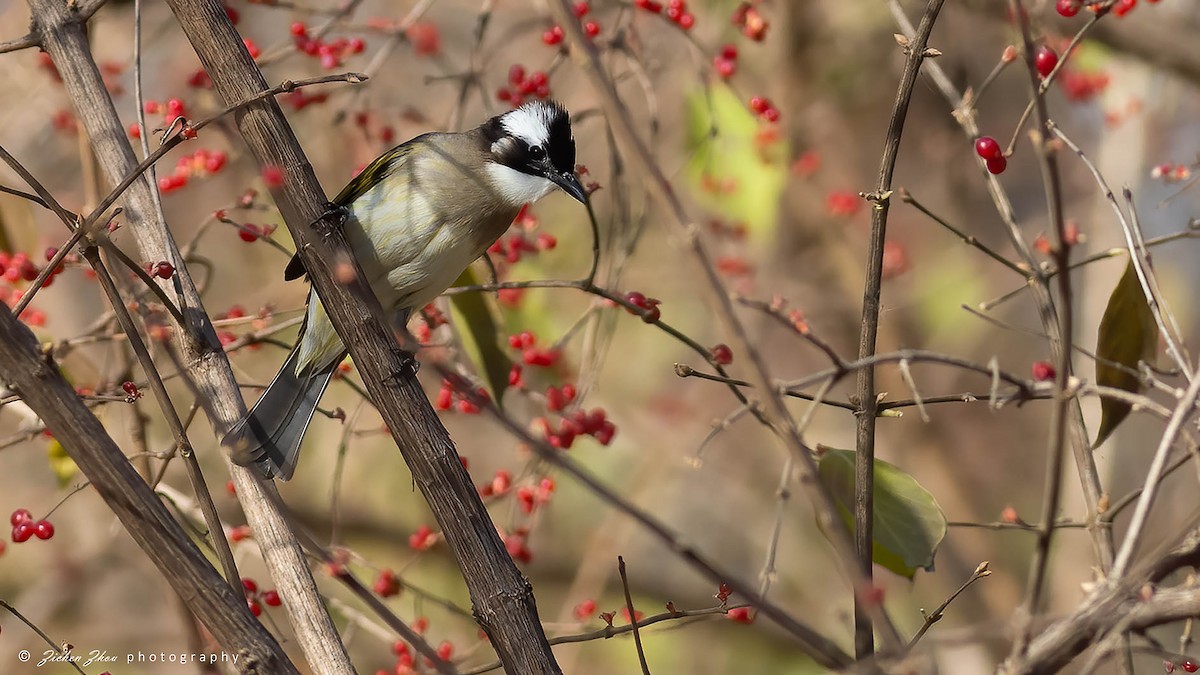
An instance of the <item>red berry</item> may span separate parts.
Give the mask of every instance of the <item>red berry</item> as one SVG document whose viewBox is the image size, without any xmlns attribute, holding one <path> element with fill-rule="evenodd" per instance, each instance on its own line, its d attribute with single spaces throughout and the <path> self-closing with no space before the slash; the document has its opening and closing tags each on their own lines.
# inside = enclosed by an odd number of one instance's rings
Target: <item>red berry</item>
<svg viewBox="0 0 1200 675">
<path fill-rule="evenodd" d="M 254 599 L 249 599 L 247 602 L 249 609 L 254 616 L 257 617 L 261 615 L 262 611 L 261 605 Z"/>
<path fill-rule="evenodd" d="M 1056 10 L 1061 16 L 1069 18 L 1076 16 L 1080 10 L 1081 6 L 1080 0 L 1058 0 L 1056 4 Z"/>
<path fill-rule="evenodd" d="M 1056 375 L 1056 371 L 1053 365 L 1045 361 L 1037 361 L 1032 364 L 1031 370 L 1033 378 L 1038 381 L 1048 381 L 1054 379 Z"/>
<path fill-rule="evenodd" d="M 722 343 L 714 346 L 710 349 L 711 356 L 715 362 L 721 365 L 729 365 L 732 361 L 733 357 L 731 349 L 726 345 Z"/>
<path fill-rule="evenodd" d="M 656 323 L 661 317 L 661 310 L 656 306 L 651 306 L 642 316 L 642 318 L 645 323 Z"/>
<path fill-rule="evenodd" d="M 663 9 L 663 5 L 656 0 L 635 0 L 635 5 L 639 8 L 652 13 L 661 13 Z"/>
<path fill-rule="evenodd" d="M 752 97 L 749 102 L 749 109 L 756 114 L 761 115 L 771 106 L 767 99 L 760 97 Z"/>
<path fill-rule="evenodd" d="M 268 165 L 263 167 L 262 172 L 262 178 L 268 187 L 276 188 L 283 185 L 285 178 L 284 170 L 280 167 L 275 165 Z"/>
<path fill-rule="evenodd" d="M 400 592 L 401 588 L 399 581 L 392 570 L 386 568 L 381 570 L 375 581 L 372 588 L 374 593 L 384 598 L 392 597 L 396 595 Z"/>
<path fill-rule="evenodd" d="M 46 520 L 39 520 L 33 527 L 34 533 L 39 539 L 46 540 L 51 539 L 54 535 L 55 530 L 53 524 Z"/>
<path fill-rule="evenodd" d="M 523 66 L 515 64 L 510 67 L 508 77 L 509 83 L 515 86 L 518 86 L 526 80 L 526 72 Z"/>
<path fill-rule="evenodd" d="M 584 29 L 586 36 L 594 38 L 602 31 L 600 26 L 597 22 L 589 21 L 584 23 Z"/>
<path fill-rule="evenodd" d="M 736 60 L 738 56 L 738 51 L 736 46 L 731 43 L 727 43 L 721 49 L 721 57 L 731 61 Z"/>
<path fill-rule="evenodd" d="M 449 641 L 444 641 L 439 646 L 437 650 L 438 657 L 444 661 L 448 661 L 451 657 L 453 652 L 453 646 Z"/>
<path fill-rule="evenodd" d="M 1134 9 L 1136 5 L 1136 0 L 1118 0 L 1112 7 L 1112 11 L 1116 16 L 1121 17 Z"/>
<path fill-rule="evenodd" d="M 23 543 L 33 536 L 35 529 L 35 525 L 30 521 L 25 521 L 19 523 L 13 527 L 12 534 L 12 541 L 15 543 Z"/>
<path fill-rule="evenodd" d="M 1200 669 L 1200 665 L 1190 659 L 1186 659 L 1179 664 L 1185 672 L 1193 673 Z"/>
<path fill-rule="evenodd" d="M 11 513 L 10 520 L 10 524 L 14 526 L 14 527 L 22 523 L 32 522 L 32 516 L 29 510 L 22 508 L 18 508 Z"/>
<path fill-rule="evenodd" d="M 720 56 L 716 56 L 713 61 L 713 66 L 719 77 L 723 79 L 728 79 L 733 76 L 736 70 L 736 65 L 734 61 Z"/>
<path fill-rule="evenodd" d="M 1007 160 L 1002 156 L 993 158 L 986 160 L 986 167 L 989 172 L 997 175 L 1003 173 L 1007 166 Z"/>
<path fill-rule="evenodd" d="M 988 160 L 1003 156 L 999 143 L 993 137 L 987 136 L 979 137 L 975 142 L 975 149 L 979 157 Z"/>
<path fill-rule="evenodd" d="M 679 17 L 677 22 L 681 29 L 686 31 L 692 28 L 696 18 L 690 13 L 684 12 Z"/>
<path fill-rule="evenodd" d="M 1042 45 L 1038 50 L 1035 56 L 1035 67 L 1037 71 L 1042 78 L 1047 78 L 1057 65 L 1059 60 L 1058 53 L 1047 45 Z"/>
<path fill-rule="evenodd" d="M 542 42 L 548 46 L 555 46 L 563 42 L 564 36 L 562 29 L 558 26 L 554 26 L 542 33 Z"/>
<path fill-rule="evenodd" d="M 163 279 L 169 279 L 173 276 L 175 269 L 170 263 L 163 261 L 157 264 L 154 271 L 156 276 Z"/>
<path fill-rule="evenodd" d="M 290 27 L 290 32 L 293 36 L 300 37 L 305 37 L 308 33 L 308 29 L 305 23 L 301 22 L 293 22 Z"/>
<path fill-rule="evenodd" d="M 281 598 L 275 589 L 265 591 L 262 595 L 262 599 L 265 604 L 272 607 L 277 607 L 281 605 Z"/>
<path fill-rule="evenodd" d="M 258 589 L 257 583 L 253 579 L 249 578 L 242 578 L 241 583 L 246 593 L 252 594 L 257 593 Z"/>
</svg>

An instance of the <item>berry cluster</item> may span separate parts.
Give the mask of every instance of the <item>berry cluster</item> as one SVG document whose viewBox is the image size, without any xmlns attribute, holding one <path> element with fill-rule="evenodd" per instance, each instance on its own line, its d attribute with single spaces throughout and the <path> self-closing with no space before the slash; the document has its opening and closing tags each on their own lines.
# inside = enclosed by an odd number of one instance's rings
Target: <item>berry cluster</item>
<svg viewBox="0 0 1200 675">
<path fill-rule="evenodd" d="M 481 411 L 479 405 L 474 402 L 472 398 L 490 399 L 486 389 L 482 387 L 475 388 L 473 392 L 467 394 L 460 391 L 459 386 L 449 380 L 443 380 L 442 386 L 434 402 L 434 409 L 447 411 L 454 407 L 459 413 L 470 414 L 477 414 Z"/>
<path fill-rule="evenodd" d="M 769 27 L 769 23 L 751 2 L 742 2 L 735 10 L 732 16 L 732 24 L 740 29 L 743 35 L 752 40 L 762 42 L 765 38 L 766 32 Z"/>
<path fill-rule="evenodd" d="M 626 295 L 626 301 L 632 304 L 642 311 L 637 313 L 633 310 L 628 310 L 632 314 L 639 315 L 647 323 L 656 323 L 661 317 L 661 312 L 659 308 L 661 301 L 655 298 L 650 298 L 639 292 L 633 291 Z"/>
<path fill-rule="evenodd" d="M 723 79 L 728 79 L 735 75 L 738 55 L 738 51 L 736 46 L 732 44 L 725 44 L 718 55 L 713 58 L 713 66 L 716 73 Z"/>
<path fill-rule="evenodd" d="M 565 38 L 565 34 L 561 26 L 554 25 L 542 34 L 542 42 L 549 46 L 556 46 L 561 44 Z M 588 15 L 591 9 L 590 4 L 587 0 L 581 0 L 573 5 L 573 13 L 576 18 L 582 19 Z M 585 35 L 589 38 L 594 38 L 600 34 L 601 30 L 599 23 L 593 20 L 583 21 L 583 28 Z"/>
<path fill-rule="evenodd" d="M 4 251 L 0 251 L 0 275 L 5 280 L 11 283 L 22 281 L 34 281 L 39 273 L 39 269 L 29 258 L 27 254 L 21 252 L 10 254 Z M 50 283 L 48 278 L 46 286 Z"/>
<path fill-rule="evenodd" d="M 749 109 L 756 115 L 768 122 L 773 123 L 778 122 L 780 115 L 779 110 L 773 105 L 771 101 L 763 97 L 751 97 L 749 104 Z"/>
<path fill-rule="evenodd" d="M 1004 172 L 1007 167 L 1007 161 L 999 144 L 995 139 L 989 136 L 983 136 L 975 140 L 975 149 L 978 156 L 984 160 L 988 171 L 993 174 L 1000 174 Z"/>
<path fill-rule="evenodd" d="M 552 497 L 556 486 L 554 480 L 549 477 L 544 477 L 538 482 L 537 486 L 527 485 L 520 487 L 516 492 L 516 496 L 519 507 L 524 514 L 531 514 L 538 506 L 548 503 Z"/>
<path fill-rule="evenodd" d="M 560 388 L 552 385 L 547 388 L 545 396 L 547 410 L 554 412 L 561 412 L 564 408 L 575 400 L 577 393 L 575 387 L 569 383 L 564 385 Z"/>
<path fill-rule="evenodd" d="M 1185 659 L 1177 663 L 1164 660 L 1163 665 L 1165 673 L 1173 673 L 1177 664 L 1184 672 L 1194 673 L 1200 670 L 1200 664 L 1190 659 Z"/>
<path fill-rule="evenodd" d="M 552 348 L 540 348 L 536 346 L 537 338 L 535 334 L 529 331 L 524 331 L 509 337 L 509 345 L 512 349 L 521 351 L 521 359 L 525 365 L 548 367 L 554 365 L 562 354 L 559 350 Z"/>
<path fill-rule="evenodd" d="M 1151 170 L 1151 177 L 1169 183 L 1175 183 L 1188 180 L 1191 176 L 1191 167 L 1183 164 L 1174 165 L 1169 163 L 1164 163 L 1156 166 Z"/>
<path fill-rule="evenodd" d="M 675 23 L 684 31 L 690 30 L 694 26 L 695 16 L 687 11 L 687 5 L 686 0 L 668 0 L 664 11 L 664 5 L 656 0 L 635 0 L 635 7 L 656 14 L 664 14 L 670 20 Z"/>
<path fill-rule="evenodd" d="M 290 31 L 296 48 L 301 52 L 320 60 L 321 67 L 330 70 L 340 67 L 345 56 L 361 53 L 365 48 L 365 41 L 360 38 L 338 38 L 329 43 L 320 38 L 310 36 L 308 26 L 303 22 L 295 22 L 291 24 Z"/>
<path fill-rule="evenodd" d="M 606 418 L 606 411 L 602 408 L 595 408 L 590 412 L 578 409 L 560 418 L 558 429 L 554 430 L 549 420 L 543 417 L 535 418 L 532 423 L 533 427 L 541 432 L 552 446 L 563 450 L 570 449 L 577 437 L 583 435 L 590 435 L 602 445 L 606 446 L 610 444 L 617 431 L 614 423 Z"/>
<path fill-rule="evenodd" d="M 218 150 L 210 150 L 202 148 L 190 154 L 180 157 L 172 174 L 159 177 L 158 186 L 161 193 L 168 194 L 186 187 L 190 178 L 201 178 L 214 175 L 222 170 L 226 166 L 227 156 L 225 152 Z M 133 125 L 131 131 L 137 126 Z"/>
<path fill-rule="evenodd" d="M 1082 72 L 1064 67 L 1057 78 L 1068 100 L 1075 102 L 1083 102 L 1094 98 L 1106 89 L 1110 81 L 1109 75 L 1102 72 Z"/>
<path fill-rule="evenodd" d="M 10 523 L 12 527 L 11 539 L 15 543 L 22 543 L 35 536 L 42 540 L 48 540 L 53 537 L 55 530 L 53 525 L 45 519 L 34 521 L 31 512 L 23 508 L 18 508 L 10 515 Z"/>
<path fill-rule="evenodd" d="M 545 99 L 552 95 L 548 82 L 548 75 L 542 71 L 536 71 L 527 75 L 525 68 L 517 63 L 509 68 L 508 81 L 512 88 L 503 87 L 498 90 L 496 96 L 497 100 L 509 104 L 514 108 L 519 107 L 530 97 Z"/>
<path fill-rule="evenodd" d="M 243 578 L 241 581 L 249 609 L 254 616 L 260 616 L 262 612 L 262 604 L 272 607 L 279 607 L 281 604 L 281 599 L 277 591 L 273 589 L 265 590 L 260 594 L 258 584 L 251 578 Z"/>
</svg>

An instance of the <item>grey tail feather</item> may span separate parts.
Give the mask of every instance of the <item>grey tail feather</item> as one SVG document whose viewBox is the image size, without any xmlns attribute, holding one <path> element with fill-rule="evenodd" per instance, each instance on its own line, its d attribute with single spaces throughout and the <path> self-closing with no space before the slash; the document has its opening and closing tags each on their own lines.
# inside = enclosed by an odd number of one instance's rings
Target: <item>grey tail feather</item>
<svg viewBox="0 0 1200 675">
<path fill-rule="evenodd" d="M 338 358 L 321 371 L 296 374 L 296 363 L 299 352 L 298 346 L 291 353 L 274 379 L 244 418 L 237 423 L 223 439 L 222 444 L 232 449 L 235 461 L 245 465 L 254 464 L 266 478 L 277 477 L 285 481 L 290 479 L 294 471 L 301 443 L 319 402 L 342 358 Z"/>
</svg>

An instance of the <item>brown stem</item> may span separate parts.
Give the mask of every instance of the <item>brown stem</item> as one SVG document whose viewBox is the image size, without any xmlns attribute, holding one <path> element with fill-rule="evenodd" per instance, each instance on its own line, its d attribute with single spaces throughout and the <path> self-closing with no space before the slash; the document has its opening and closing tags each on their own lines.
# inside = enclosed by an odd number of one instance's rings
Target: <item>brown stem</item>
<svg viewBox="0 0 1200 675">
<path fill-rule="evenodd" d="M 872 228 L 867 257 L 858 356 L 860 360 L 874 355 L 878 335 L 884 249 L 894 170 L 908 108 L 934 24 L 945 0 L 930 0 L 914 37 L 906 44 L 907 58 L 890 118 L 878 179 L 873 197 Z M 858 370 L 856 386 L 858 401 L 863 413 L 857 417 L 854 515 L 854 540 L 859 571 L 869 584 L 872 578 L 873 550 L 875 429 L 877 400 L 873 367 Z M 855 593 L 854 612 L 856 656 L 860 659 L 869 658 L 874 652 L 874 629 L 868 608 L 870 593 Z"/>
<path fill-rule="evenodd" d="M 269 97 L 241 106 L 233 115 L 234 123 L 260 165 L 279 167 L 285 176 L 272 194 L 324 307 L 359 368 L 369 392 L 444 533 L 470 592 L 476 617 L 508 671 L 532 674 L 560 672 L 540 625 L 532 587 L 513 563 L 448 435 L 415 378 L 405 374 L 409 369 L 370 286 L 364 281 L 336 218 L 324 216 L 326 199 L 313 170 L 277 103 Z M 169 0 L 169 4 L 214 83 L 215 92 L 225 101 L 240 101 L 268 88 L 219 1 L 211 0 Z M 330 271 L 335 265 L 353 272 L 355 280 L 347 285 L 335 281 Z"/>
</svg>

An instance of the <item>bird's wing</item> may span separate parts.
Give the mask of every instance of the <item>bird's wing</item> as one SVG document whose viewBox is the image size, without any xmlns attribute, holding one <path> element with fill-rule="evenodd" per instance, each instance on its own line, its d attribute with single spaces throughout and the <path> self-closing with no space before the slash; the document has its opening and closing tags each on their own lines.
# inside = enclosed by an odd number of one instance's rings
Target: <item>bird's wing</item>
<svg viewBox="0 0 1200 675">
<path fill-rule="evenodd" d="M 393 170 L 396 164 L 402 161 L 415 146 L 419 142 L 423 140 L 429 134 L 423 134 L 389 150 L 373 161 L 353 178 L 341 191 L 332 203 L 342 206 L 348 206 L 358 198 L 383 180 L 385 176 Z"/>
<path fill-rule="evenodd" d="M 395 147 L 380 155 L 355 176 L 339 193 L 332 203 L 339 206 L 348 206 L 376 185 L 403 160 L 421 139 L 429 134 L 423 134 Z M 307 274 L 298 254 L 294 254 L 285 270 L 285 281 L 291 281 Z"/>
</svg>

